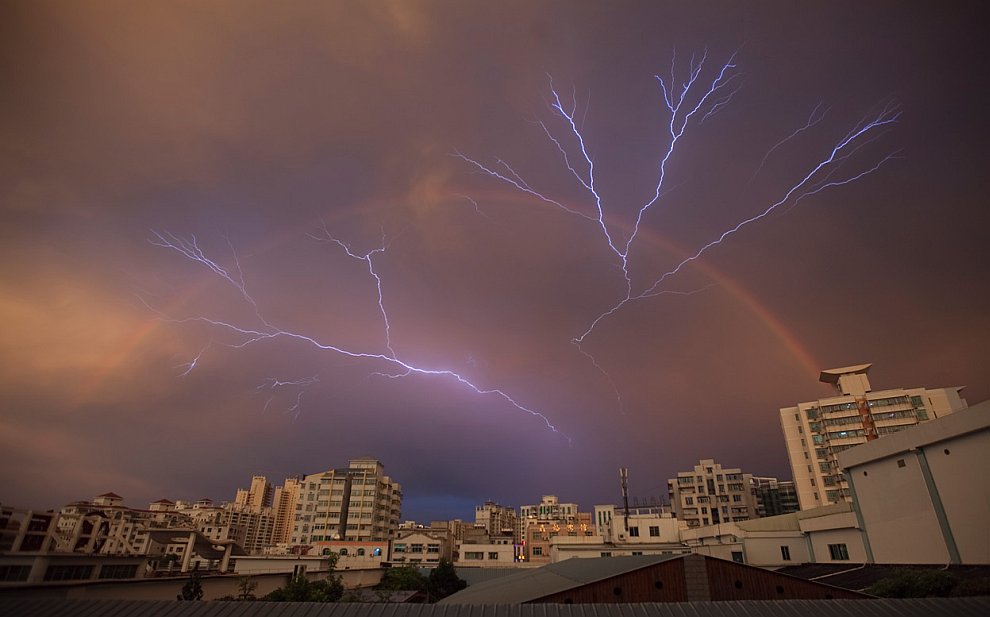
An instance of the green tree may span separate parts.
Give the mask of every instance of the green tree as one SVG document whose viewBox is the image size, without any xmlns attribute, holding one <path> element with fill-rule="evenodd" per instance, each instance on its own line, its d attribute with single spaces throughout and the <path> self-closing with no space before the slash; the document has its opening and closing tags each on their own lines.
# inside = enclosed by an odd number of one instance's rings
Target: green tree
<svg viewBox="0 0 990 617">
<path fill-rule="evenodd" d="M 946 597 L 951 595 L 959 580 L 951 573 L 943 570 L 897 570 L 889 577 L 883 579 L 866 588 L 865 592 L 879 597 L 898 598 Z"/>
<path fill-rule="evenodd" d="M 406 565 L 405 566 L 388 568 L 384 571 L 381 582 L 375 587 L 377 590 L 392 591 L 425 591 L 427 588 L 427 578 L 420 573 L 414 566 Z"/>
<path fill-rule="evenodd" d="M 177 594 L 177 600 L 182 601 L 198 601 L 202 599 L 203 595 L 203 591 L 201 583 L 201 579 L 199 573 L 194 571 L 188 580 L 183 586 L 180 594 Z"/>
<path fill-rule="evenodd" d="M 428 594 L 430 602 L 435 602 L 465 588 L 467 585 L 466 581 L 458 577 L 452 563 L 445 559 L 441 559 L 438 564 L 431 572 L 428 579 Z"/>
<path fill-rule="evenodd" d="M 317 602 L 322 603 L 337 602 L 343 595 L 343 586 L 339 576 L 331 574 L 326 580 L 311 581 L 303 574 L 295 576 L 286 586 L 276 589 L 262 598 L 267 601 L 288 602 Z"/>
</svg>

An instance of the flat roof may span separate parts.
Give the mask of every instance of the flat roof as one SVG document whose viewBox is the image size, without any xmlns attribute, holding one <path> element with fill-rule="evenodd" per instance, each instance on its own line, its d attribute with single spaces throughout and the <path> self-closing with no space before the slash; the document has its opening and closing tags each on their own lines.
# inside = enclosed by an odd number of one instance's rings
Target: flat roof
<svg viewBox="0 0 990 617">
<path fill-rule="evenodd" d="M 837 384 L 840 376 L 846 374 L 858 374 L 856 373 L 866 374 L 872 366 L 872 362 L 866 364 L 862 364 L 839 368 L 829 369 L 825 369 L 821 371 L 819 380 L 824 383 Z"/>
</svg>

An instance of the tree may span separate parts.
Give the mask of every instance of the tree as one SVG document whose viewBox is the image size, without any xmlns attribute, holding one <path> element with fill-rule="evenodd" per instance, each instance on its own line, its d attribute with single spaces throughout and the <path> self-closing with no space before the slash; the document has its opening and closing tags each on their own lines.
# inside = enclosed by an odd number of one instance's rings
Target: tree
<svg viewBox="0 0 990 617">
<path fill-rule="evenodd" d="M 311 581 L 303 574 L 293 577 L 287 585 L 273 591 L 262 598 L 267 601 L 288 602 L 317 602 L 322 603 L 337 602 L 343 595 L 343 586 L 339 576 L 335 576 L 331 573 L 327 579 L 315 581 Z"/>
<path fill-rule="evenodd" d="M 428 584 L 427 588 L 430 601 L 435 602 L 465 588 L 467 586 L 467 582 L 457 576 L 456 572 L 452 563 L 445 559 L 441 559 L 436 567 L 431 572 L 428 579 Z"/>
<path fill-rule="evenodd" d="M 398 567 L 393 567 L 385 570 L 383 574 L 381 582 L 376 586 L 376 590 L 391 591 L 426 591 L 428 582 L 427 578 L 420 573 L 414 566 L 408 565 Z"/>
<path fill-rule="evenodd" d="M 952 573 L 943 570 L 897 570 L 891 576 L 883 579 L 866 588 L 865 592 L 879 597 L 898 598 L 945 597 L 950 596 L 959 581 Z"/>
<path fill-rule="evenodd" d="M 197 601 L 202 600 L 203 595 L 203 591 L 201 583 L 201 579 L 199 573 L 194 571 L 187 582 L 183 586 L 180 594 L 177 594 L 177 600 L 182 601 Z"/>
<path fill-rule="evenodd" d="M 238 579 L 238 594 L 237 599 L 246 601 L 256 599 L 254 592 L 258 585 L 259 584 L 247 576 L 245 576 Z"/>
</svg>

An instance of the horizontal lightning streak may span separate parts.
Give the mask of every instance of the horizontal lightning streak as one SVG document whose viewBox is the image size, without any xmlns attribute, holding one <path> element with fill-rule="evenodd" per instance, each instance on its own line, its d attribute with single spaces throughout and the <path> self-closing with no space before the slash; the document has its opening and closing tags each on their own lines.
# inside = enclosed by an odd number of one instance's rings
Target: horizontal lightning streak
<svg viewBox="0 0 990 617">
<path fill-rule="evenodd" d="M 481 387 L 454 370 L 424 368 L 398 358 L 387 341 L 389 354 L 355 351 L 320 341 L 311 336 L 277 327 L 260 315 L 257 302 L 247 291 L 242 278 L 235 278 L 225 269 L 209 257 L 198 247 L 195 237 L 186 239 L 167 232 L 162 233 L 152 232 L 155 238 L 149 241 L 152 245 L 174 250 L 190 260 L 206 267 L 212 272 L 240 290 L 244 298 L 255 310 L 265 329 L 245 327 L 226 321 L 203 316 L 172 318 L 149 306 L 165 320 L 174 323 L 201 322 L 237 335 L 242 339 L 226 346 L 235 349 L 242 349 L 259 342 L 286 339 L 352 358 L 380 361 L 400 369 L 400 374 L 390 376 L 399 377 L 413 375 L 446 377 L 454 380 L 478 394 L 496 396 L 516 409 L 541 420 L 548 429 L 565 437 L 570 443 L 570 438 L 559 431 L 546 415 L 523 404 L 501 389 Z M 317 239 L 334 242 L 343 248 L 350 257 L 367 262 L 371 273 L 378 285 L 379 297 L 379 307 L 387 324 L 387 315 L 381 299 L 381 279 L 374 270 L 371 255 L 386 251 L 385 246 L 363 255 L 354 252 L 345 244 L 328 234 Z M 275 380 L 270 385 L 285 385 L 291 382 Z M 196 365 L 195 361 L 190 363 L 189 371 Z M 292 409 L 298 408 L 299 400 L 297 396 L 297 403 Z"/>
</svg>

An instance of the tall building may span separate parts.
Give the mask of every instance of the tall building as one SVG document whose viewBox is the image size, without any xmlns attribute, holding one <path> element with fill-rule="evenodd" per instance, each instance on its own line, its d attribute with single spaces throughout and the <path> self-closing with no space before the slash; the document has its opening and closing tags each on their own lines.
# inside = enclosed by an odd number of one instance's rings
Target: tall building
<svg viewBox="0 0 990 617">
<path fill-rule="evenodd" d="M 293 545 L 329 541 L 353 541 L 357 542 L 386 541 L 393 538 L 399 523 L 402 495 L 400 485 L 384 474 L 382 462 L 369 458 L 350 460 L 349 466 L 304 476 L 299 482 L 299 493 L 295 508 L 295 519 L 290 541 Z"/>
<path fill-rule="evenodd" d="M 757 517 L 757 504 L 750 486 L 752 478 L 752 474 L 745 474 L 739 469 L 725 469 L 712 459 L 701 459 L 692 471 L 680 472 L 676 478 L 668 480 L 668 492 L 676 517 L 685 522 L 690 527 L 694 527 L 746 520 Z"/>
<path fill-rule="evenodd" d="M 476 506 L 475 511 L 475 527 L 483 527 L 489 535 L 505 535 L 505 533 L 515 536 L 517 528 L 517 519 L 515 510 L 511 507 L 503 506 L 492 501 L 487 501 L 482 505 Z"/>
<path fill-rule="evenodd" d="M 800 510 L 796 488 L 793 481 L 783 481 L 770 477 L 755 477 L 751 478 L 750 485 L 757 504 L 757 516 L 762 518 L 796 512 Z"/>
<path fill-rule="evenodd" d="M 273 503 L 272 509 L 274 518 L 273 544 L 286 544 L 290 543 L 295 522 L 296 508 L 300 493 L 301 479 L 294 477 L 286 478 L 283 486 L 274 488 Z"/>
<path fill-rule="evenodd" d="M 840 395 L 780 409 L 780 417 L 793 477 L 802 510 L 844 501 L 851 501 L 851 495 L 836 456 L 839 452 L 901 430 L 966 408 L 968 403 L 958 395 L 963 387 L 936 389 L 919 388 L 872 391 L 867 375 L 871 363 L 821 371 L 820 381 L 835 385 Z"/>
<path fill-rule="evenodd" d="M 234 505 L 239 507 L 248 509 L 253 512 L 260 512 L 265 508 L 271 507 L 273 498 L 274 489 L 265 476 L 256 475 L 252 477 L 252 481 L 249 489 L 238 489 L 235 496 Z"/>
</svg>

